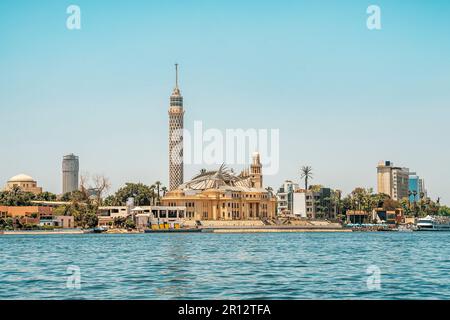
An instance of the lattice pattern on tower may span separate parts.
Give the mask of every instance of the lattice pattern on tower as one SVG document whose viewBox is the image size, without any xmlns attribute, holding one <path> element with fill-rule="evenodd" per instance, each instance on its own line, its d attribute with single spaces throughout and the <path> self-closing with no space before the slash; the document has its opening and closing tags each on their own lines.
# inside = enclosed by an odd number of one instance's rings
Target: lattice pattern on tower
<svg viewBox="0 0 450 320">
<path fill-rule="evenodd" d="M 170 98 L 169 117 L 169 190 L 174 190 L 183 183 L 184 172 L 183 171 L 183 126 L 184 119 L 183 98 L 178 87 L 178 65 L 176 65 L 176 85 Z"/>
</svg>

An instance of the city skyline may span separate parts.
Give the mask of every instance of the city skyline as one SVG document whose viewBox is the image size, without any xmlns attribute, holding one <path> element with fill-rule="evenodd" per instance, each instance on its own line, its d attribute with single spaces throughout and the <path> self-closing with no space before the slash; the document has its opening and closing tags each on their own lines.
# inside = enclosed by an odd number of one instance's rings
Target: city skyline
<svg viewBox="0 0 450 320">
<path fill-rule="evenodd" d="M 168 186 L 167 161 L 167 99 L 173 86 L 173 62 L 182 64 L 182 82 L 186 108 L 185 127 L 190 130 L 195 120 L 202 120 L 207 128 L 280 128 L 280 172 L 265 179 L 275 189 L 287 179 L 300 182 L 300 165 L 312 165 L 315 176 L 311 183 L 325 185 L 349 193 L 354 187 L 371 187 L 376 191 L 376 164 L 382 160 L 389 160 L 418 172 L 426 180 L 430 196 L 448 204 L 450 200 L 448 160 L 450 155 L 445 149 L 449 94 L 445 85 L 450 82 L 449 43 L 442 41 L 449 27 L 439 22 L 449 4 L 444 2 L 431 8 L 416 2 L 406 5 L 377 1 L 382 10 L 383 28 L 379 32 L 365 29 L 366 5 L 349 6 L 351 0 L 338 5 L 320 6 L 306 1 L 274 8 L 263 2 L 255 8 L 250 4 L 232 4 L 240 8 L 239 12 L 224 4 L 214 8 L 199 2 L 176 6 L 139 3 L 124 16 L 119 16 L 119 9 L 78 0 L 83 16 L 82 30 L 74 31 L 65 30 L 65 4 L 0 4 L 0 35 L 6 45 L 0 52 L 0 117 L 5 125 L 1 146 L 7 150 L 0 161 L 0 180 L 3 186 L 11 176 L 24 172 L 35 178 L 44 189 L 57 193 L 61 188 L 60 160 L 63 155 L 73 153 L 80 157 L 80 172 L 105 174 L 111 179 L 113 191 L 128 181 L 150 183 L 159 180 Z M 191 178 L 203 166 L 185 165 L 185 179 Z M 413 38 L 409 33 L 408 23 L 421 24 Z M 230 26 L 224 18 L 233 18 L 235 24 Z M 164 21 L 171 13 L 178 19 Z M 291 48 L 279 53 L 278 46 Z M 17 27 L 9 28 L 17 20 Z"/>
</svg>

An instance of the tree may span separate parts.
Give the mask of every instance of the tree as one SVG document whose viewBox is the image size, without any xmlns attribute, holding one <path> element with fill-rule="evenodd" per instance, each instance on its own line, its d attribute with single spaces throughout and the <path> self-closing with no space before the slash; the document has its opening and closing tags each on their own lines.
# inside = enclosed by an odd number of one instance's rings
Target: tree
<svg viewBox="0 0 450 320">
<path fill-rule="evenodd" d="M 388 199 L 384 201 L 383 205 L 383 209 L 387 211 L 392 211 L 396 209 L 401 207 L 400 203 L 399 202 L 392 199 Z"/>
<path fill-rule="evenodd" d="M 412 190 L 413 201 L 416 202 L 417 200 L 417 192 L 415 189 L 413 192 Z"/>
<path fill-rule="evenodd" d="M 156 181 L 155 183 L 157 190 L 157 205 L 161 204 L 160 203 L 160 189 L 161 183 L 160 181 Z"/>
<path fill-rule="evenodd" d="M 0 192 L 0 205 L 11 206 L 29 206 L 31 205 L 31 201 L 35 199 L 35 195 L 33 193 L 27 192 L 23 192 L 21 188 L 17 186 L 14 186 L 11 190 L 7 191 Z"/>
<path fill-rule="evenodd" d="M 88 184 L 89 179 L 89 175 L 87 173 L 80 175 L 80 190 L 79 188 L 81 198 L 85 201 L 88 201 L 89 197 L 89 188 L 87 184 Z"/>
<path fill-rule="evenodd" d="M 309 190 L 311 190 L 313 192 L 322 192 L 320 191 L 324 188 L 323 185 L 311 185 L 309 186 Z"/>
<path fill-rule="evenodd" d="M 386 195 L 373 194 L 373 189 L 369 188 L 370 189 L 360 188 L 355 188 L 342 202 L 342 209 L 344 214 L 349 210 L 357 211 L 361 211 L 368 215 L 373 212 L 373 210 L 382 206 Z"/>
<path fill-rule="evenodd" d="M 84 201 L 88 201 L 92 198 L 99 207 L 102 203 L 103 195 L 109 190 L 110 184 L 109 180 L 106 176 L 102 175 L 94 175 L 91 179 L 89 174 L 86 173 L 80 176 L 80 190 L 82 197 Z"/>
<path fill-rule="evenodd" d="M 105 192 L 109 190 L 110 186 L 110 183 L 108 178 L 103 175 L 95 175 L 93 178 L 94 188 L 96 192 L 96 196 L 95 200 L 98 205 L 102 205 L 102 197 Z"/>
<path fill-rule="evenodd" d="M 127 219 L 124 217 L 115 217 L 113 221 L 113 223 L 114 227 L 118 228 L 122 228 L 125 227 L 125 223 Z"/>
<path fill-rule="evenodd" d="M 117 198 L 113 195 L 109 195 L 103 200 L 103 204 L 106 206 L 119 206 L 120 204 L 117 200 Z"/>
<path fill-rule="evenodd" d="M 341 198 L 341 192 L 336 190 L 333 190 L 331 194 L 331 205 L 334 206 L 334 211 L 335 209 L 336 216 L 338 219 L 342 219 L 341 212 L 342 214 L 343 208 L 343 202 Z"/>
<path fill-rule="evenodd" d="M 64 215 L 73 216 L 76 227 L 87 228 L 92 228 L 97 226 L 98 222 L 97 212 L 99 207 L 102 203 L 102 196 L 109 188 L 110 184 L 107 177 L 100 175 L 95 175 L 92 180 L 92 185 L 88 183 L 90 180 L 88 175 L 82 175 L 80 178 L 80 189 L 63 195 L 61 200 L 71 202 L 67 204 L 59 207 L 54 210 L 55 215 Z"/>
<path fill-rule="evenodd" d="M 46 191 L 47 192 L 44 192 L 35 196 L 34 199 L 34 200 L 39 201 L 55 201 L 57 198 L 56 194 L 54 194 L 50 192 Z"/>
<path fill-rule="evenodd" d="M 85 226 L 89 228 L 93 228 L 97 226 L 98 224 L 98 218 L 96 214 L 97 213 L 91 212 L 87 212 L 85 216 L 84 215 L 84 220 L 83 222 Z"/>
<path fill-rule="evenodd" d="M 163 193 L 163 198 L 165 196 L 168 190 L 167 187 L 163 186 L 161 189 L 161 190 Z"/>
<path fill-rule="evenodd" d="M 136 227 L 135 223 L 130 219 L 127 219 L 125 222 L 125 228 L 130 229 L 135 229 Z"/>
<path fill-rule="evenodd" d="M 74 216 L 74 221 L 76 226 L 83 228 L 92 228 L 98 225 L 98 218 L 96 214 L 97 210 L 97 206 L 95 205 L 84 203 L 72 203 L 66 212 L 66 215 Z"/>
<path fill-rule="evenodd" d="M 149 187 L 151 191 L 151 205 L 155 205 L 156 203 L 156 197 L 157 199 L 156 192 L 155 193 L 156 186 L 153 184 Z"/>
<path fill-rule="evenodd" d="M 71 207 L 71 205 L 63 205 L 56 207 L 53 211 L 53 215 L 58 216 L 70 216 L 72 215 L 70 211 Z"/>
<path fill-rule="evenodd" d="M 390 199 L 390 196 L 386 194 L 382 193 L 379 193 L 374 195 L 374 199 L 376 203 L 376 207 L 378 208 L 382 208 L 383 206 L 384 201 L 387 201 L 385 200 Z"/>
<path fill-rule="evenodd" d="M 304 179 L 305 183 L 305 190 L 308 190 L 308 180 L 313 178 L 312 169 L 312 167 L 310 166 L 302 166 L 301 171 L 301 179 Z"/>
<path fill-rule="evenodd" d="M 407 199 L 402 199 L 400 202 L 400 204 L 402 208 L 406 215 L 410 215 L 412 212 L 410 202 L 409 196 Z"/>
<path fill-rule="evenodd" d="M 83 192 L 79 190 L 74 190 L 76 191 L 69 192 L 62 195 L 60 199 L 62 201 L 68 202 L 72 201 L 76 201 L 78 202 L 83 201 L 87 201 L 86 196 Z"/>
<path fill-rule="evenodd" d="M 438 210 L 438 213 L 437 214 L 441 216 L 450 216 L 450 208 L 446 206 L 440 206 Z"/>
<path fill-rule="evenodd" d="M 120 205 L 124 206 L 129 198 L 134 198 L 135 205 L 142 206 L 147 206 L 152 205 L 154 200 L 155 196 L 154 190 L 150 187 L 141 183 L 126 183 L 124 187 L 120 188 L 114 195 L 107 198 L 109 203 L 116 205 Z"/>
<path fill-rule="evenodd" d="M 0 221 L 0 230 L 4 230 L 7 224 L 6 219 L 1 218 Z"/>
</svg>

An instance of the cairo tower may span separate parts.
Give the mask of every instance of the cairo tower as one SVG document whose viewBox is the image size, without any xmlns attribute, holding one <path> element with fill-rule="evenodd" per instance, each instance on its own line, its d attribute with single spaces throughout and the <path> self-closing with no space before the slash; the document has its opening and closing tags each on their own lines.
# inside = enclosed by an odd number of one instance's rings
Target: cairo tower
<svg viewBox="0 0 450 320">
<path fill-rule="evenodd" d="M 169 189 L 173 190 L 183 183 L 183 119 L 184 115 L 183 104 L 183 99 L 178 84 L 178 64 L 175 64 L 176 72 L 176 80 L 175 87 L 170 97 L 169 118 Z"/>
</svg>

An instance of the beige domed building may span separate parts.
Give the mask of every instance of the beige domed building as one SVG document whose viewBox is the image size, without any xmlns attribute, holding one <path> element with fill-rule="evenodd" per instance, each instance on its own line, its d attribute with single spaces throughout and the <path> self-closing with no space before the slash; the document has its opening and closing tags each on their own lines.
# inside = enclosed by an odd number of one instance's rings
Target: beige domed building
<svg viewBox="0 0 450 320">
<path fill-rule="evenodd" d="M 270 191 L 263 188 L 263 184 L 262 167 L 259 154 L 255 153 L 253 156 L 253 162 L 250 168 L 237 175 L 223 165 L 216 171 L 203 171 L 191 180 L 181 185 L 176 189 L 168 192 L 162 199 L 162 205 L 170 207 L 186 207 L 186 213 L 184 218 L 187 220 L 257 220 L 274 219 L 276 211 L 276 200 L 274 196 Z"/>
<path fill-rule="evenodd" d="M 25 192 L 30 192 L 34 194 L 38 194 L 42 193 L 42 188 L 37 186 L 37 181 L 30 176 L 29 176 L 25 174 L 19 174 L 9 179 L 5 188 L 6 192 L 14 188 L 15 187 L 20 187 L 21 190 Z"/>
</svg>

